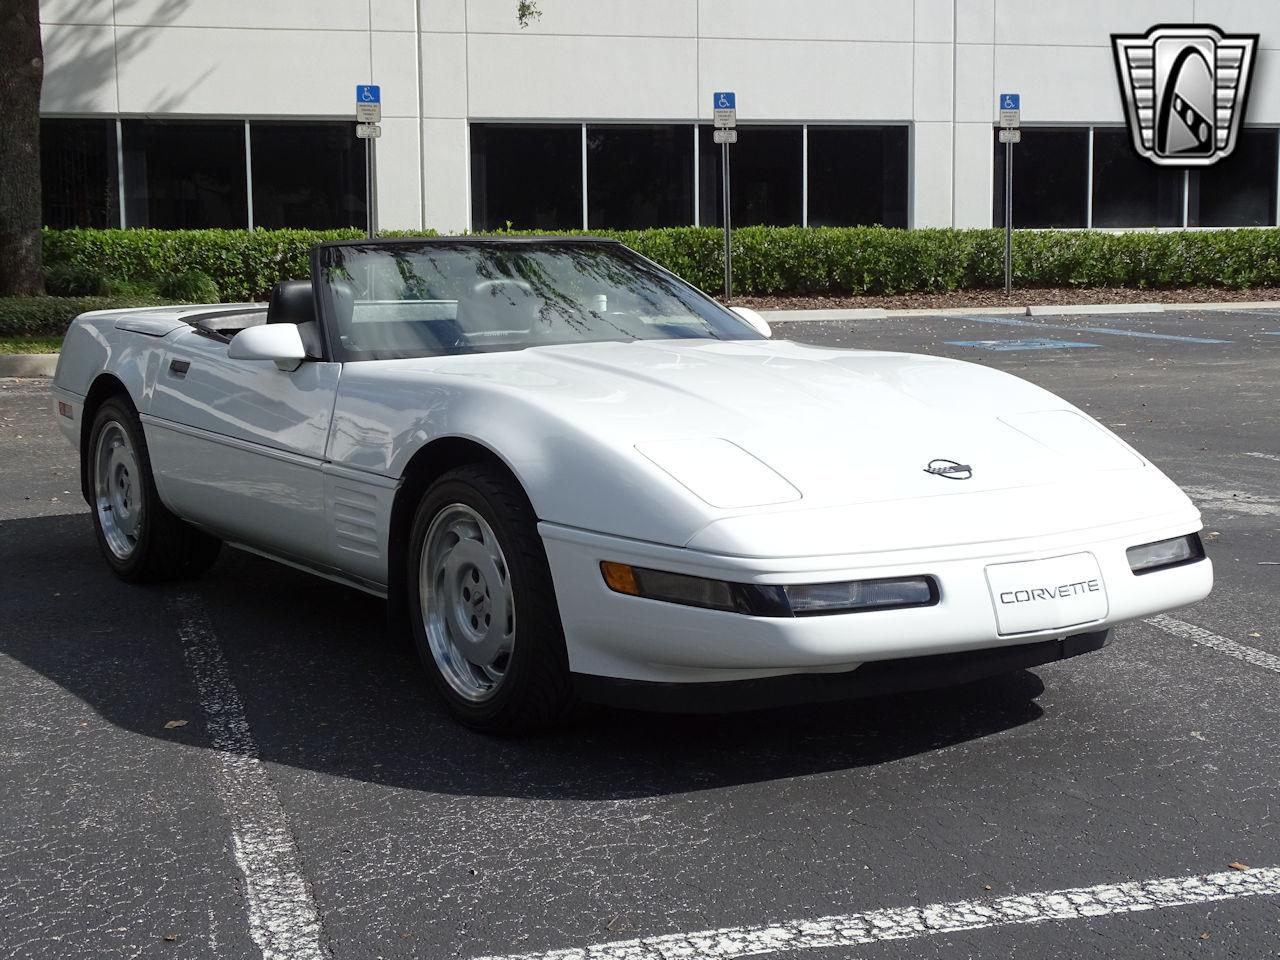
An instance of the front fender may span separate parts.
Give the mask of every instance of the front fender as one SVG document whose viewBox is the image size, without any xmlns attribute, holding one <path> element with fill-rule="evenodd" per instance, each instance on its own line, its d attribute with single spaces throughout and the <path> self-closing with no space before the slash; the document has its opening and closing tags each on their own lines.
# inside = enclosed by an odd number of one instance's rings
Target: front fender
<svg viewBox="0 0 1280 960">
<path fill-rule="evenodd" d="M 432 441 L 448 438 L 468 439 L 490 450 L 506 464 L 522 485 L 540 521 L 681 547 L 695 532 L 724 513 L 695 499 L 688 490 L 636 452 L 629 438 L 610 437 L 568 417 L 554 405 L 500 383 L 426 373 L 392 376 L 367 364 L 348 364 L 340 383 L 331 432 L 329 459 L 335 463 L 395 478 L 401 476 L 413 455 Z"/>
</svg>

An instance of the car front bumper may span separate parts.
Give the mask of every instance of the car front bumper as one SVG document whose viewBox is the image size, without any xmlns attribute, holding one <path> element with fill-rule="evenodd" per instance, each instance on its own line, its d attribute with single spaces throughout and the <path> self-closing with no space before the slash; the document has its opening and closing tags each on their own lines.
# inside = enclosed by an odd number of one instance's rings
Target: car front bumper
<svg viewBox="0 0 1280 960">
<path fill-rule="evenodd" d="M 1125 552 L 1129 547 L 1187 534 L 1198 528 L 1198 522 L 1182 519 L 1173 524 L 1137 522 L 1105 528 L 987 544 L 853 556 L 772 559 L 721 556 L 591 533 L 546 523 L 540 526 L 552 573 L 573 674 L 661 684 L 715 684 L 795 674 L 848 673 L 863 664 L 1029 645 L 1107 631 L 1113 625 L 1201 600 L 1212 588 L 1212 565 L 1208 559 L 1137 576 L 1131 572 Z M 931 606 L 798 617 L 757 617 L 630 596 L 610 591 L 599 570 L 603 560 L 727 581 L 766 584 L 813 583 L 929 575 L 941 586 L 939 602 Z M 1061 557 L 1080 553 L 1092 553 L 1106 589 L 1106 613 L 1090 621 L 1028 632 L 1000 634 L 986 570 L 993 565 Z"/>
<path fill-rule="evenodd" d="M 836 673 L 796 673 L 745 680 L 714 682 L 665 682 L 630 680 L 581 674 L 572 675 L 576 691 L 586 701 L 618 707 L 677 713 L 714 713 L 772 708 L 797 704 L 842 701 L 958 685 L 1079 656 L 1103 648 L 1111 633 L 1104 630 L 1069 637 L 953 653 L 869 662 L 857 668 Z"/>
</svg>

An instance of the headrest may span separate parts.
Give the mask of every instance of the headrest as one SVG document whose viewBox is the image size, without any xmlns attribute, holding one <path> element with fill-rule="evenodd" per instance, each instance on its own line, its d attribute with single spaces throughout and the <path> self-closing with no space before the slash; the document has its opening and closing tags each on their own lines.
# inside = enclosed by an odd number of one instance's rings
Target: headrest
<svg viewBox="0 0 1280 960">
<path fill-rule="evenodd" d="M 353 316 L 356 297 L 354 288 L 351 283 L 345 280 L 334 278 L 328 284 L 335 318 L 339 330 L 346 332 Z"/>
<path fill-rule="evenodd" d="M 314 293 L 311 280 L 291 280 L 278 283 L 271 293 L 267 314 L 266 323 L 287 323 L 300 324 L 316 320 L 316 309 Z"/>
</svg>

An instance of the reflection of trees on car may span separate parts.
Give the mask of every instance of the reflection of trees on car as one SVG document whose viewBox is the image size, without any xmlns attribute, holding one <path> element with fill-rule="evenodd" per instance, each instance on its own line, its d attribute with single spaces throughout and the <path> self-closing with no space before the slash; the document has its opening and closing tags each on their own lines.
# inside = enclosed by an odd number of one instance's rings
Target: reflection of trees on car
<svg viewBox="0 0 1280 960">
<path fill-rule="evenodd" d="M 389 242 L 347 242 L 322 248 L 321 270 L 332 302 L 353 300 L 359 311 L 353 322 L 350 307 L 343 308 L 353 343 L 368 342 L 376 329 L 385 349 L 398 340 L 403 343 L 441 340 L 446 352 L 521 348 L 558 343 L 665 338 L 743 339 L 752 335 L 737 317 L 653 263 L 615 242 L 588 238 L 547 240 L 514 238 L 484 240 L 440 238 Z"/>
</svg>

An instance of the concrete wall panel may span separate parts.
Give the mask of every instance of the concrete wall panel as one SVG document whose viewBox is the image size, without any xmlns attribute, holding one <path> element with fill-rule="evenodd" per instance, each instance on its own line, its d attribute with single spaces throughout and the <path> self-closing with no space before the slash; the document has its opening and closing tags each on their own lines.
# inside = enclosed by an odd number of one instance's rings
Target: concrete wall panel
<svg viewBox="0 0 1280 960">
<path fill-rule="evenodd" d="M 699 33 L 703 38 L 911 42 L 914 32 L 914 7 L 908 0 L 807 0 L 801 3 L 788 3 L 775 0 L 701 0 Z"/>
<path fill-rule="evenodd" d="M 115 74 L 115 50 L 113 32 L 111 26 L 44 24 L 41 31 L 45 63 L 45 72 L 41 98 L 41 111 L 48 114 L 67 113 L 114 114 L 117 110 Z"/>
<path fill-rule="evenodd" d="M 429 119 L 424 122 L 424 142 L 423 153 L 427 185 L 426 196 L 426 217 L 428 226 L 446 232 L 462 232 L 468 228 L 470 213 L 469 207 L 470 197 L 469 185 L 470 169 L 466 120 L 460 119 Z"/>
<path fill-rule="evenodd" d="M 689 117 L 695 108 L 692 99 L 696 86 L 696 42 L 690 39 L 545 36 L 515 36 L 508 34 L 472 34 L 469 39 L 469 92 L 472 117 L 508 118 L 635 119 Z"/>
<path fill-rule="evenodd" d="M 834 120 L 855 118 L 861 121 L 910 119 L 913 111 L 911 46 L 892 43 L 841 43 L 807 41 L 703 40 L 700 44 L 699 60 L 701 77 L 697 101 L 699 116 L 710 119 L 712 95 L 715 90 L 734 90 L 738 95 L 739 118 L 746 120 Z"/>
</svg>

